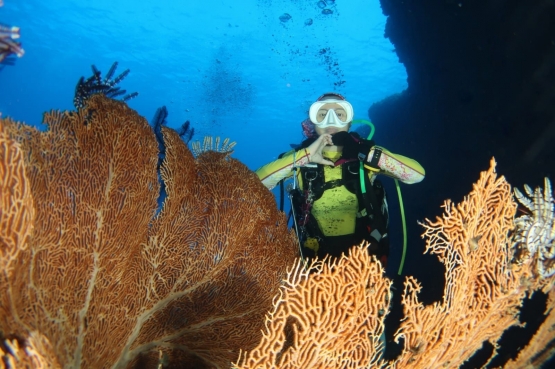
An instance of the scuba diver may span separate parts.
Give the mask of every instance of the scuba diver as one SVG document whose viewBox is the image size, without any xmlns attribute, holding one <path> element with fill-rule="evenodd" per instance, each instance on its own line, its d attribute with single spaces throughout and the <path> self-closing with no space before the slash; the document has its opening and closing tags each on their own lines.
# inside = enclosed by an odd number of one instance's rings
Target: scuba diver
<svg viewBox="0 0 555 369">
<path fill-rule="evenodd" d="M 409 158 L 392 153 L 355 133 L 349 132 L 354 116 L 353 106 L 340 94 L 329 92 L 320 97 L 309 108 L 309 118 L 303 122 L 303 133 L 308 138 L 295 149 L 282 155 L 276 160 L 258 169 L 256 173 L 266 187 L 272 190 L 280 181 L 293 176 L 294 184 L 289 190 L 292 207 L 293 218 L 303 257 L 326 256 L 339 257 L 351 247 L 367 240 L 369 253 L 375 255 L 385 267 L 389 251 L 388 229 L 389 225 L 388 207 L 385 190 L 377 175 L 382 174 L 409 184 L 417 183 L 423 180 L 425 172 L 419 163 Z"/>
</svg>

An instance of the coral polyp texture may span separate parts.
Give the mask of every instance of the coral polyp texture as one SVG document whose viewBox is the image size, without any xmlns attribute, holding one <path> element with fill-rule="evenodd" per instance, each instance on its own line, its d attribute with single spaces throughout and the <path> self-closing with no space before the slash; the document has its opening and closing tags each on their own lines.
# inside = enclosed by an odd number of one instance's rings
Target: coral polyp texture
<svg viewBox="0 0 555 369">
<path fill-rule="evenodd" d="M 47 362 L 51 367 L 98 368 L 166 367 L 225 368 L 236 358 L 240 348 L 253 348 L 262 337 L 263 319 L 295 254 L 295 237 L 287 228 L 285 216 L 276 209 L 273 197 L 249 169 L 225 153 L 207 151 L 195 158 L 176 132 L 162 127 L 166 155 L 158 171 L 158 145 L 154 132 L 145 119 L 121 102 L 95 94 L 76 112 L 50 112 L 43 116 L 48 129 L 43 132 L 8 119 L 0 119 L 0 180 L 2 203 L 0 243 L 0 333 L 3 343 L 0 347 L 3 363 Z M 164 181 L 166 192 L 163 204 L 158 204 L 160 178 Z"/>
</svg>

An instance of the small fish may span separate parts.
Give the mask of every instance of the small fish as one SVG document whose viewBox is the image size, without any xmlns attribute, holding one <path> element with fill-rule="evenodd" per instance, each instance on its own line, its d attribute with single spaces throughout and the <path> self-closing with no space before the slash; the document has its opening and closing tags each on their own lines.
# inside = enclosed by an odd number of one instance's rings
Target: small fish
<svg viewBox="0 0 555 369">
<path fill-rule="evenodd" d="M 310 18 L 308 19 L 306 19 L 304 23 L 305 26 L 309 26 L 313 24 L 313 20 Z"/>
<path fill-rule="evenodd" d="M 330 9 L 323 9 L 322 12 L 322 14 L 327 15 L 333 14 L 333 11 Z"/>
</svg>

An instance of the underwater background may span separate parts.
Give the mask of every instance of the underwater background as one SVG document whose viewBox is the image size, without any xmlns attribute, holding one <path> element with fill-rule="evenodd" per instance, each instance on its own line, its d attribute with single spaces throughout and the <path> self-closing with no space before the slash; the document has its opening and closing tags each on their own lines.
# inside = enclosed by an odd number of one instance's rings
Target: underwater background
<svg viewBox="0 0 555 369">
<path fill-rule="evenodd" d="M 356 119 L 370 120 L 368 109 L 373 104 L 407 89 L 407 74 L 390 41 L 384 36 L 386 20 L 378 1 L 244 0 L 233 2 L 218 0 L 198 1 L 94 1 L 60 1 L 44 2 L 38 1 L 6 1 L 0 12 L 0 22 L 20 27 L 25 56 L 0 70 L 0 111 L 5 116 L 41 127 L 42 113 L 52 110 L 72 110 L 76 83 L 82 75 L 86 79 L 92 75 L 91 64 L 99 69 L 104 77 L 113 63 L 118 62 L 115 76 L 127 69 L 131 72 L 119 85 L 129 93 L 138 92 L 138 96 L 128 101 L 128 105 L 151 122 L 158 107 L 166 106 L 168 110 L 168 126 L 177 129 L 187 120 L 195 131 L 193 141 L 202 140 L 204 136 L 219 136 L 236 142 L 234 156 L 254 171 L 303 140 L 301 125 L 312 102 L 325 92 L 334 91 L 343 94 L 353 105 Z M 403 155 L 403 142 L 395 142 L 396 132 L 404 129 L 403 125 L 376 124 L 375 142 Z M 395 225 L 394 243 L 402 243 L 401 225 L 397 210 L 392 212 L 392 221 Z M 392 270 L 398 268 L 400 248 L 392 250 Z M 396 197 L 392 181 L 388 181 L 390 196 Z M 391 198 L 392 206 L 398 206 L 396 198 Z M 405 210 L 411 215 L 411 206 Z M 409 221 L 415 223 L 414 215 Z"/>
<path fill-rule="evenodd" d="M 443 286 L 441 265 L 431 256 L 422 256 L 424 246 L 418 221 L 440 215 L 442 200 L 449 198 L 459 202 L 494 156 L 497 160 L 499 173 L 506 176 L 513 186 L 521 188 L 525 182 L 534 187 L 555 172 L 555 38 L 555 6 L 552 1 L 508 2 L 435 0 L 430 2 L 386 0 L 278 0 L 130 1 L 25 1 L 5 0 L 0 10 L 0 23 L 19 26 L 25 55 L 10 65 L 0 66 L 0 112 L 5 116 L 40 127 L 43 113 L 52 109 L 72 110 L 76 83 L 81 76 L 90 77 L 93 63 L 104 75 L 116 60 L 119 64 L 116 74 L 131 69 L 121 86 L 128 91 L 140 93 L 127 104 L 150 121 L 160 106 L 168 107 L 168 125 L 176 129 L 188 119 L 195 130 L 194 142 L 206 135 L 228 137 L 237 143 L 233 156 L 253 170 L 271 161 L 303 139 L 300 125 L 311 103 L 324 92 L 335 91 L 345 95 L 355 108 L 355 118 L 372 120 L 376 128 L 375 141 L 392 151 L 418 160 L 428 172 L 422 184 L 402 187 L 408 230 L 409 252 L 403 273 L 417 276 L 425 286 L 422 298 L 429 302 L 440 299 Z M 402 236 L 397 197 L 392 182 L 384 178 L 390 201 L 392 247 L 388 275 L 395 278 L 400 259 Z"/>
<path fill-rule="evenodd" d="M 138 92 L 139 96 L 127 104 L 150 120 L 159 106 L 166 105 L 169 111 L 168 126 L 176 128 L 189 119 L 198 136 L 219 135 L 238 142 L 235 157 L 254 169 L 275 158 L 281 152 L 301 139 L 300 124 L 313 101 L 325 91 L 337 91 L 346 95 L 354 107 L 357 117 L 367 119 L 369 105 L 407 88 L 405 68 L 398 60 L 391 42 L 384 37 L 385 19 L 378 1 L 352 0 L 348 2 L 247 0 L 235 1 L 100 1 L 6 1 L 0 12 L 1 22 L 20 26 L 25 54 L 13 67 L 5 68 L 0 75 L 0 112 L 31 124 L 40 123 L 42 112 L 52 109 L 71 109 L 75 85 L 80 76 L 91 76 L 91 63 L 105 74 L 115 60 L 119 63 L 117 74 L 127 68 L 132 71 L 121 85 L 129 92 Z"/>
</svg>

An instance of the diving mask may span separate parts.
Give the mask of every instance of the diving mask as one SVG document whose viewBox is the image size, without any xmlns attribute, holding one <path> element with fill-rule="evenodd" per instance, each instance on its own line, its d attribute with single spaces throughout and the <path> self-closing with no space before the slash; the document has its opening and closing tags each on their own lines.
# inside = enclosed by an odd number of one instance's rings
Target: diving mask
<svg viewBox="0 0 555 369">
<path fill-rule="evenodd" d="M 328 99 L 321 101 L 317 101 L 311 105 L 309 112 L 309 118 L 318 128 L 324 128 L 332 126 L 341 128 L 344 127 L 352 121 L 354 114 L 352 106 L 350 103 L 344 100 L 334 99 Z"/>
</svg>

